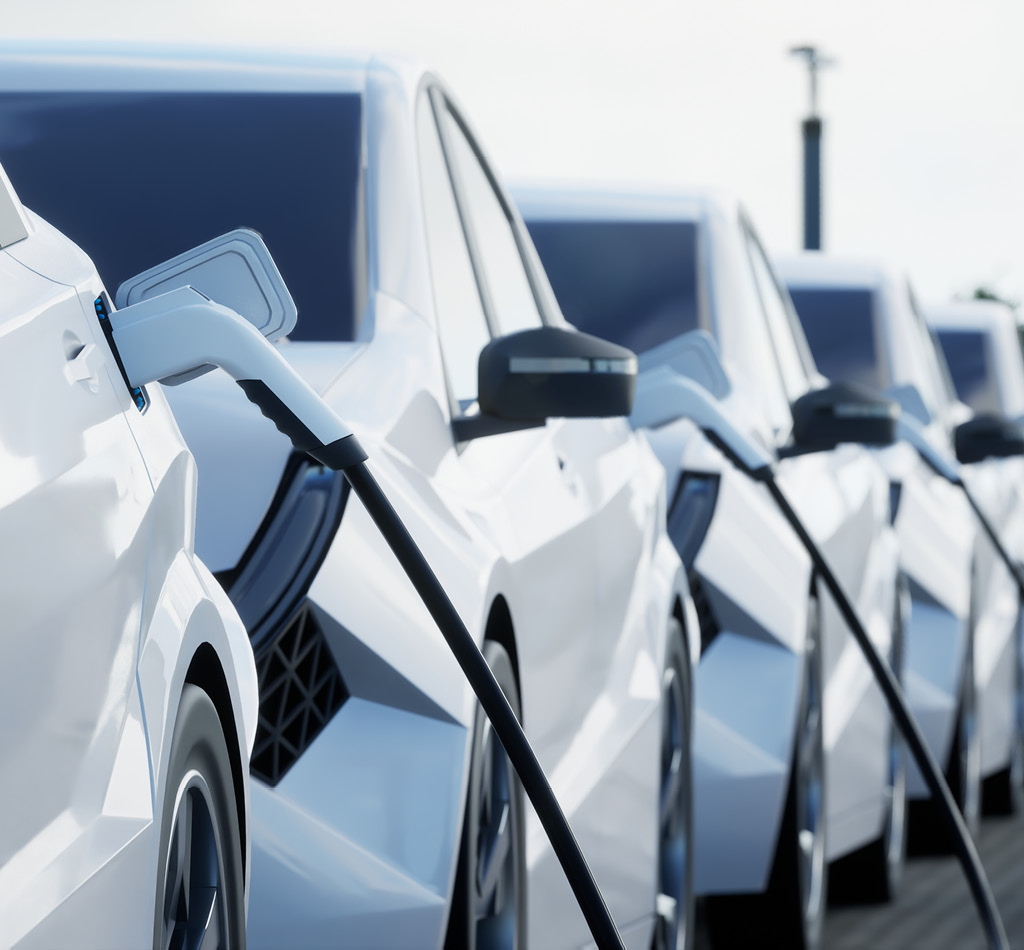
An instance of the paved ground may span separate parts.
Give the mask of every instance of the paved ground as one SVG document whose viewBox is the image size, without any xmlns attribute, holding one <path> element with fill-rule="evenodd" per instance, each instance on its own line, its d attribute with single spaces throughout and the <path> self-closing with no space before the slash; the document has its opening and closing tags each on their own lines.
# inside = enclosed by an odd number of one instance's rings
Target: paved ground
<svg viewBox="0 0 1024 950">
<path fill-rule="evenodd" d="M 908 860 L 900 898 L 892 904 L 875 907 L 830 907 L 826 919 L 823 950 L 957 950 L 985 949 L 986 943 L 979 919 L 956 858 L 917 857 Z M 977 844 L 998 904 L 1011 946 L 1024 950 L 1024 817 L 984 818 Z"/>
</svg>

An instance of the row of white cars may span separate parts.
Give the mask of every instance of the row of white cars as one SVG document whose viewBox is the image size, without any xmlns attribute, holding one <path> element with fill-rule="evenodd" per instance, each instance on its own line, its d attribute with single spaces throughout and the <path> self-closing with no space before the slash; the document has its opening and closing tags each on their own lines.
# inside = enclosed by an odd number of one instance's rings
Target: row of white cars
<svg viewBox="0 0 1024 950">
<path fill-rule="evenodd" d="M 576 325 L 632 347 L 641 355 L 636 422 L 656 426 L 649 436 L 685 501 L 687 484 L 722 467 L 691 447 L 695 433 L 663 412 L 643 412 L 644 393 L 665 392 L 668 377 L 703 378 L 693 359 L 694 336 L 710 334 L 729 373 L 719 398 L 747 401 L 737 417 L 761 421 L 760 439 L 779 455 L 778 480 L 854 602 L 875 644 L 901 679 L 908 701 L 972 831 L 983 808 L 1004 813 L 1022 807 L 1021 593 L 1017 581 L 980 525 L 964 492 L 943 474 L 962 464 L 963 478 L 1014 561 L 1024 559 L 1024 441 L 1020 423 L 1024 368 L 1012 313 L 999 303 L 954 304 L 931 312 L 929 330 L 904 276 L 892 267 L 813 254 L 768 262 L 742 209 L 731 197 L 710 191 L 589 191 L 545 184 L 516 192 L 529 228 L 566 317 Z M 757 537 L 757 549 L 779 564 L 778 546 L 753 533 L 759 521 L 722 494 L 706 504 L 703 547 L 690 530 L 683 556 L 702 620 L 702 654 L 697 674 L 695 752 L 696 888 L 708 899 L 708 924 L 714 943 L 754 945 L 763 918 L 736 913 L 736 890 L 776 895 L 776 867 L 795 831 L 805 859 L 804 928 L 788 945 L 813 945 L 820 919 L 821 872 L 810 862 L 814 847 L 823 847 L 834 885 L 855 899 L 890 899 L 897 891 L 908 829 L 921 849 L 950 846 L 918 769 L 907 760 L 862 657 L 827 597 L 810 586 L 821 602 L 825 765 L 820 820 L 793 828 L 751 787 L 736 816 L 724 813 L 723 773 L 732 770 L 731 792 L 760 778 L 773 750 L 799 748 L 801 732 L 780 716 L 774 730 L 737 671 L 749 669 L 778 696 L 800 694 L 759 657 L 772 601 L 758 590 L 757 610 L 737 610 L 757 582 L 742 573 L 743 557 L 729 558 L 728 582 L 714 575 L 717 520 L 739 544 Z M 913 440 L 867 450 L 809 436 L 814 414 L 854 405 L 870 393 L 893 399 L 916 434 Z M 722 629 L 748 637 L 729 646 L 746 658 L 719 667 Z M 762 848 L 735 848 L 737 828 L 758 830 Z M 814 801 L 818 786 L 808 773 L 806 800 Z M 937 339 L 951 361 L 952 380 Z M 851 441 L 873 442 L 866 432 Z"/>
<path fill-rule="evenodd" d="M 108 328 L 138 307 L 159 307 L 184 284 L 260 323 L 264 304 L 194 253 L 187 265 L 152 267 L 242 225 L 262 235 L 299 310 L 272 352 L 355 432 L 381 485 L 436 571 L 523 725 L 629 948 L 689 948 L 700 894 L 714 946 L 817 945 L 829 878 L 874 899 L 896 893 L 906 843 L 906 798 L 922 795 L 869 670 L 801 545 L 763 486 L 742 473 L 709 418 L 734 420 L 734 435 L 775 464 L 779 483 L 850 594 L 878 650 L 889 657 L 968 814 L 977 812 L 983 775 L 993 800 L 1015 807 L 1023 772 L 1018 594 L 957 493 L 904 444 L 862 448 L 892 440 L 891 404 L 846 382 L 888 390 L 950 457 L 950 427 L 970 414 L 953 401 L 923 324 L 883 317 L 883 289 L 869 312 L 893 338 L 869 381 L 833 368 L 797 295 L 801 324 L 741 208 L 717 194 L 601 194 L 524 188 L 511 202 L 449 90 L 422 67 L 393 59 L 185 49 L 44 48 L 21 44 L 0 49 L 0 159 L 9 174 L 0 219 L 5 295 L 0 321 L 5 406 L 0 428 L 6 568 L 0 589 L 12 651 L 0 696 L 5 722 L 0 769 L 8 809 L 0 828 L 0 945 L 24 946 L 299 947 L 583 947 L 590 939 L 548 840 L 446 644 L 343 475 L 323 466 L 262 417 L 279 394 L 271 381 L 196 369 L 141 387 Z M 979 462 L 969 476 L 1009 534 L 1020 504 L 998 462 Z M 615 374 L 637 377 L 633 404 L 612 393 Z M 604 339 L 583 362 L 572 326 Z M 36 212 L 87 250 L 115 299 L 106 294 L 88 260 Z M 843 338 L 838 359 L 861 352 Z"/>
</svg>

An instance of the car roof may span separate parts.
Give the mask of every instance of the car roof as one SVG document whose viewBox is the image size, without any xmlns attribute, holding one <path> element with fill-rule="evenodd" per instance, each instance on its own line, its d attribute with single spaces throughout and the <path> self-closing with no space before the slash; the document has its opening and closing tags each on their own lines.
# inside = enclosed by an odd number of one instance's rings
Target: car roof
<svg viewBox="0 0 1024 950">
<path fill-rule="evenodd" d="M 739 214 L 740 208 L 736 197 L 719 189 L 688 186 L 631 185 L 618 183 L 578 185 L 565 182 L 520 182 L 509 189 L 524 218 L 539 221 L 546 220 L 617 221 L 640 220 L 697 220 L 711 213 L 724 214 Z"/>
<path fill-rule="evenodd" d="M 888 282 L 897 282 L 901 277 L 901 271 L 896 266 L 884 261 L 864 258 L 842 257 L 815 251 L 808 251 L 797 254 L 775 254 L 772 259 L 773 267 L 781 279 L 789 285 L 843 287 L 871 289 L 877 288 Z"/>
<path fill-rule="evenodd" d="M 425 70 L 412 59 L 364 52 L 281 49 L 239 45 L 163 44 L 146 45 L 91 41 L 3 40 L 0 44 L 0 87 L 5 93 L 18 92 L 102 91 L 363 92 L 368 70 L 382 67 L 405 74 L 422 74 Z"/>
<path fill-rule="evenodd" d="M 981 299 L 973 300 L 951 301 L 940 304 L 929 304 L 924 308 L 928 322 L 939 329 L 973 329 L 993 331 L 1009 326 L 1016 330 L 1016 321 L 1010 307 L 999 301 Z"/>
</svg>

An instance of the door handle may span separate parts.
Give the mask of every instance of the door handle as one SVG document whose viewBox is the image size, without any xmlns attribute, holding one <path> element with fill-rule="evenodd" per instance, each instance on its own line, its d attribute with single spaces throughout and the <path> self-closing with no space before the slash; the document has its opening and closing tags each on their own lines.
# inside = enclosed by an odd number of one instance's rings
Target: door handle
<svg viewBox="0 0 1024 950">
<path fill-rule="evenodd" d="M 98 392 L 99 384 L 99 374 L 102 363 L 102 354 L 96 343 L 89 343 L 84 345 L 73 354 L 68 357 L 63 373 L 70 384 L 82 383 L 92 392 Z"/>
</svg>

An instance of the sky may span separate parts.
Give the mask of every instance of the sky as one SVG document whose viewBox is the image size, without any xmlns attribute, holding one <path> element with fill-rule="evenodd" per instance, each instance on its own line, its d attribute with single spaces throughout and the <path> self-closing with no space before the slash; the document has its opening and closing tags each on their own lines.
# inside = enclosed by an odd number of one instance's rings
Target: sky
<svg viewBox="0 0 1024 950">
<path fill-rule="evenodd" d="M 979 285 L 1012 299 L 1024 299 L 1024 54 L 1024 5 L 1015 0 L 630 0 L 420 0 L 167 0 L 0 0 L 1 36 L 98 37 L 129 41 L 188 40 L 387 50 L 416 55 L 447 80 L 505 181 L 539 179 L 713 185 L 739 194 L 769 250 L 795 251 L 802 242 L 800 121 L 809 105 L 807 68 L 789 49 L 814 44 L 836 64 L 819 75 L 819 109 L 825 121 L 823 152 L 823 242 L 829 252 L 887 258 L 907 268 L 921 298 L 936 300 L 968 295 Z"/>
</svg>

